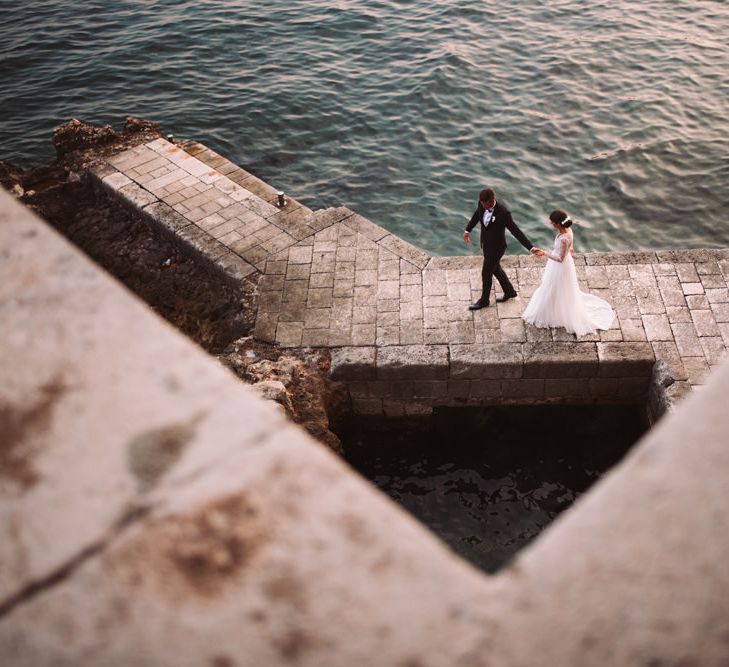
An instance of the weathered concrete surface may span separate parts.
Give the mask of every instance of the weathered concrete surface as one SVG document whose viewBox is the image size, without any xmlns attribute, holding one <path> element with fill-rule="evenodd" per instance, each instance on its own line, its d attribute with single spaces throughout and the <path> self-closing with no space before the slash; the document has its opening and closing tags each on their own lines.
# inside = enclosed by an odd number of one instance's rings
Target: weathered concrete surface
<svg viewBox="0 0 729 667">
<path fill-rule="evenodd" d="M 295 661 L 317 665 L 358 664 L 370 659 L 372 646 L 386 637 L 391 644 L 390 660 L 414 660 L 423 650 L 438 656 L 448 649 L 434 638 L 422 644 L 421 630 L 401 624 L 424 604 L 439 609 L 427 624 L 440 628 L 486 583 L 424 529 L 357 477 L 338 459 L 284 419 L 279 411 L 158 318 L 51 230 L 0 191 L 0 320 L 3 332 L 0 355 L 0 649 L 4 665 L 111 664 L 285 664 Z M 383 594 L 373 594 L 372 576 L 382 580 Z"/>
<path fill-rule="evenodd" d="M 729 517 L 721 506 L 729 500 L 726 396 L 729 391 L 729 365 L 724 364 L 698 393 L 685 401 L 676 413 L 660 422 L 619 468 L 605 478 L 519 558 L 514 568 L 496 579 L 498 597 L 513 612 L 495 619 L 496 628 L 481 644 L 481 650 L 507 656 L 501 664 L 588 665 L 721 665 L 729 663 Z"/>
<path fill-rule="evenodd" d="M 349 385 L 354 410 L 368 414 L 397 414 L 434 405 L 541 402 L 647 402 L 653 362 L 665 362 L 667 382 L 651 389 L 654 417 L 693 387 L 703 383 L 710 370 L 725 358 L 729 340 L 729 250 L 705 250 L 588 254 L 575 257 L 582 287 L 607 299 L 618 313 L 612 328 L 579 339 L 561 329 L 543 330 L 524 323 L 520 316 L 541 278 L 543 259 L 526 256 L 505 258 L 503 263 L 520 297 L 473 313 L 467 307 L 481 292 L 480 257 L 432 257 L 351 210 L 342 207 L 313 212 L 291 197 L 284 208 L 276 207 L 276 189 L 200 144 L 186 141 L 181 147 L 159 139 L 118 154 L 95 172 L 103 185 L 143 211 L 234 279 L 259 271 L 262 275 L 255 334 L 258 339 L 285 347 L 374 348 L 379 381 L 362 387 L 360 365 L 347 363 L 353 352 L 336 355 L 332 371 Z M 430 346 L 439 360 L 430 374 L 422 362 Z M 412 381 L 441 381 L 445 384 L 410 386 Z M 445 367 L 436 351 L 446 350 Z M 408 396 L 408 389 L 417 389 L 421 394 Z"/>
<path fill-rule="evenodd" d="M 262 417 L 238 438 L 240 446 L 254 443 L 285 422 L 275 411 L 246 395 L 239 399 L 225 398 L 227 372 L 206 360 L 193 345 L 181 336 L 167 336 L 173 329 L 149 317 L 146 305 L 126 297 L 122 289 L 38 222 L 18 213 L 19 207 L 3 191 L 0 230 L 0 318 L 3 339 L 0 344 L 0 494 L 0 542 L 6 546 L 0 554 L 0 597 L 5 600 L 63 567 L 79 553 L 103 538 L 134 510 L 164 471 L 156 466 L 173 464 L 195 440 L 215 437 L 227 415 L 254 411 Z"/>
<path fill-rule="evenodd" d="M 75 665 L 372 665 L 472 666 L 563 665 L 726 665 L 729 661 L 729 450 L 726 446 L 729 365 L 716 369 L 704 388 L 658 425 L 631 454 L 497 577 L 478 574 L 328 452 L 279 416 L 279 412 L 154 315 L 54 233 L 0 192 L 0 417 L 0 656 L 12 666 Z"/>
</svg>

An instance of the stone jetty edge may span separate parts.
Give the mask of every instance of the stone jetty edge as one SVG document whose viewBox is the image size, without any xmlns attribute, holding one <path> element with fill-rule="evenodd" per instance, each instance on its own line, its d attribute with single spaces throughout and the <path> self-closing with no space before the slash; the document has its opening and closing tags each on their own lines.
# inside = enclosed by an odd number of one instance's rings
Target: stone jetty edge
<svg viewBox="0 0 729 667">
<path fill-rule="evenodd" d="M 259 297 L 255 333 L 258 339 L 285 347 L 331 347 L 333 376 L 347 385 L 355 413 L 391 416 L 428 413 L 434 406 L 550 402 L 647 402 L 653 420 L 706 379 L 707 373 L 725 357 L 729 342 L 729 249 L 676 250 L 578 254 L 575 258 L 581 283 L 613 304 L 618 315 L 612 329 L 577 339 L 562 330 L 540 330 L 521 321 L 522 298 L 472 314 L 466 306 L 480 294 L 480 257 L 433 257 L 345 207 L 313 211 L 291 197 L 279 208 L 277 189 L 196 141 L 173 144 L 161 138 L 113 156 L 89 174 L 97 185 L 145 215 L 155 225 L 232 281 L 259 276 Z M 522 297 L 530 296 L 538 282 L 542 261 L 529 256 L 506 256 L 503 263 Z"/>
</svg>

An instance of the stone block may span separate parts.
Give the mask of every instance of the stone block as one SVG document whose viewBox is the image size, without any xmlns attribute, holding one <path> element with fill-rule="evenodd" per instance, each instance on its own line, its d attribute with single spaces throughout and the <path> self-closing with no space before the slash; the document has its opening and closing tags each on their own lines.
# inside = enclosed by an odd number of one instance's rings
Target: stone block
<svg viewBox="0 0 729 667">
<path fill-rule="evenodd" d="M 448 396 L 448 381 L 444 380 L 439 380 L 435 381 L 414 381 L 412 384 L 414 398 L 443 398 Z"/>
<path fill-rule="evenodd" d="M 650 377 L 622 377 L 619 378 L 618 397 L 620 401 L 625 401 L 631 403 L 643 404 L 646 402 L 650 385 Z"/>
<path fill-rule="evenodd" d="M 501 382 L 501 396 L 505 399 L 519 399 L 523 402 L 537 402 L 544 399 L 546 387 L 544 379 L 525 379 L 503 379 Z"/>
<path fill-rule="evenodd" d="M 506 319 L 501 321 L 501 337 L 504 342 L 522 342 L 526 341 L 526 334 L 523 320 L 519 318 L 520 319 Z"/>
<path fill-rule="evenodd" d="M 422 301 L 414 301 L 410 302 L 401 303 L 400 308 L 400 316 L 401 320 L 406 321 L 424 320 L 424 312 L 422 304 Z"/>
<path fill-rule="evenodd" d="M 444 345 L 399 345 L 379 347 L 377 354 L 377 378 L 385 380 L 444 380 L 448 378 L 448 347 Z"/>
<path fill-rule="evenodd" d="M 135 209 L 141 212 L 146 206 L 159 201 L 157 197 L 145 189 L 135 183 L 130 183 L 118 189 L 119 194 L 123 196 L 125 201 Z"/>
<path fill-rule="evenodd" d="M 425 296 L 446 295 L 447 293 L 447 288 L 446 275 L 444 271 L 425 270 L 422 275 L 423 285 L 423 292 Z"/>
<path fill-rule="evenodd" d="M 674 380 L 678 381 L 687 379 L 686 371 L 682 360 L 675 342 L 653 342 L 652 345 L 656 359 L 656 363 L 661 362 L 664 364 L 666 372 Z"/>
<path fill-rule="evenodd" d="M 376 398 L 361 398 L 352 400 L 352 409 L 355 414 L 367 416 L 379 416 L 383 414 L 383 403 L 382 399 Z"/>
<path fill-rule="evenodd" d="M 412 320 L 405 322 L 401 322 L 399 326 L 399 343 L 402 345 L 419 345 L 424 343 L 424 331 L 423 322 L 420 320 Z"/>
<path fill-rule="evenodd" d="M 276 332 L 276 342 L 283 347 L 297 347 L 302 345 L 303 322 L 296 322 L 280 321 L 279 319 Z"/>
<path fill-rule="evenodd" d="M 424 328 L 424 344 L 447 344 L 449 341 L 447 328 L 442 327 L 438 327 L 434 328 Z"/>
<path fill-rule="evenodd" d="M 447 288 L 447 296 L 449 300 L 458 300 L 469 301 L 471 298 L 471 289 L 469 283 L 448 283 Z"/>
<path fill-rule="evenodd" d="M 467 320 L 461 321 L 450 321 L 447 323 L 448 337 L 449 342 L 454 343 L 459 343 L 464 344 L 475 343 L 475 333 L 473 321 Z"/>
<path fill-rule="evenodd" d="M 704 294 L 704 289 L 703 285 L 699 282 L 693 282 L 691 283 L 682 283 L 683 294 L 687 296 L 692 295 Z"/>
<path fill-rule="evenodd" d="M 599 377 L 650 377 L 655 360 L 655 354 L 650 343 L 630 342 L 598 342 L 597 347 L 597 353 L 599 361 Z"/>
<path fill-rule="evenodd" d="M 430 403 L 412 402 L 404 402 L 404 408 L 406 416 L 426 418 L 431 416 L 433 412 L 433 407 Z"/>
<path fill-rule="evenodd" d="M 659 262 L 655 252 L 647 251 L 635 251 L 629 252 L 611 253 L 607 252 L 603 253 L 591 253 L 584 255 L 585 260 L 587 265 L 620 265 L 649 264 Z"/>
<path fill-rule="evenodd" d="M 708 337 L 700 337 L 700 343 L 707 361 L 712 366 L 718 365 L 728 357 L 727 349 L 721 336 L 717 328 L 717 335 Z"/>
<path fill-rule="evenodd" d="M 711 303 L 711 310 L 712 310 L 715 322 L 720 323 L 724 323 L 729 322 L 729 303 Z"/>
<path fill-rule="evenodd" d="M 497 343 L 491 344 L 475 344 L 450 344 L 450 378 L 455 379 L 514 379 L 522 377 L 523 358 L 520 344 Z"/>
<path fill-rule="evenodd" d="M 161 226 L 165 230 L 175 235 L 181 229 L 191 224 L 188 220 L 166 204 L 161 202 L 157 202 L 149 205 L 144 208 L 144 212 L 151 217 L 153 221 Z"/>
<path fill-rule="evenodd" d="M 471 384 L 471 380 L 448 380 L 447 394 L 450 399 L 466 399 L 470 396 Z"/>
<path fill-rule="evenodd" d="M 376 341 L 376 326 L 374 322 L 370 323 L 366 323 L 352 324 L 351 340 L 353 346 L 366 345 L 374 345 Z"/>
<path fill-rule="evenodd" d="M 719 336 L 720 334 L 712 310 L 692 310 L 691 315 L 695 329 L 699 337 Z"/>
<path fill-rule="evenodd" d="M 685 298 L 688 307 L 690 311 L 699 310 L 708 310 L 710 307 L 710 303 L 706 294 L 700 294 L 696 295 L 690 295 Z"/>
<path fill-rule="evenodd" d="M 630 341 L 634 342 L 647 341 L 647 337 L 643 325 L 642 319 L 624 319 L 620 316 L 620 327 L 622 331 L 624 341 Z"/>
<path fill-rule="evenodd" d="M 217 258 L 216 263 L 226 276 L 234 282 L 238 283 L 244 278 L 257 272 L 257 268 L 231 252 L 227 252 Z"/>
<path fill-rule="evenodd" d="M 330 343 L 330 330 L 327 328 L 307 328 L 305 322 L 305 327 L 302 335 L 301 346 L 320 347 L 328 347 Z"/>
<path fill-rule="evenodd" d="M 313 218 L 310 223 L 317 231 L 321 231 L 339 223 L 354 215 L 354 212 L 345 207 L 333 207 L 314 211 Z"/>
<path fill-rule="evenodd" d="M 524 378 L 563 378 L 596 377 L 598 370 L 598 359 L 596 343 L 589 342 L 562 343 L 558 342 L 544 343 L 523 343 Z"/>
<path fill-rule="evenodd" d="M 381 346 L 396 345 L 400 344 L 400 326 L 382 326 L 378 325 L 376 331 L 376 345 Z"/>
<path fill-rule="evenodd" d="M 702 385 L 705 381 L 710 371 L 710 367 L 706 359 L 703 355 L 701 356 L 687 356 L 681 357 L 686 371 L 688 382 L 692 385 Z M 694 354 L 699 354 L 695 350 Z"/>
<path fill-rule="evenodd" d="M 332 379 L 342 381 L 360 381 L 373 380 L 377 378 L 376 365 L 376 347 L 343 347 L 331 349 L 331 364 L 330 371 Z"/>
<path fill-rule="evenodd" d="M 376 242 L 390 234 L 383 228 L 358 214 L 355 213 L 343 219 L 344 224 L 353 230 L 370 240 Z"/>
<path fill-rule="evenodd" d="M 671 323 L 671 327 L 674 334 L 674 340 L 677 346 L 678 350 L 682 357 L 693 356 L 699 355 L 701 351 L 699 340 L 696 330 L 692 322 Z"/>
<path fill-rule="evenodd" d="M 475 401 L 492 400 L 501 400 L 501 379 L 478 378 L 470 381 L 470 398 Z"/>
<path fill-rule="evenodd" d="M 401 284 L 400 289 L 400 300 L 403 302 L 415 302 L 422 303 L 423 296 L 421 284 L 419 282 L 414 284 Z"/>
<path fill-rule="evenodd" d="M 409 262 L 422 270 L 426 267 L 430 258 L 428 254 L 404 240 L 388 233 L 386 236 L 382 237 L 377 241 L 380 246 L 385 248 L 395 255 Z"/>
<path fill-rule="evenodd" d="M 589 382 L 597 378 L 563 378 L 559 379 L 549 379 L 543 380 L 544 384 L 544 398 L 548 400 L 552 400 L 560 402 L 567 400 L 577 402 L 592 402 L 592 397 Z"/>
<path fill-rule="evenodd" d="M 663 314 L 644 314 L 642 318 L 645 333 L 648 341 L 673 341 L 673 335 L 667 315 Z"/>
<path fill-rule="evenodd" d="M 388 400 L 383 400 L 383 412 L 386 417 L 401 417 L 405 416 L 405 412 L 404 405 L 401 401 Z"/>
<path fill-rule="evenodd" d="M 256 319 L 256 323 L 254 331 L 255 338 L 262 341 L 271 343 L 275 342 L 276 332 L 278 321 L 278 314 L 274 312 L 259 312 Z"/>
<path fill-rule="evenodd" d="M 711 288 L 705 290 L 706 297 L 710 304 L 727 303 L 729 302 L 729 289 L 725 288 Z"/>
<path fill-rule="evenodd" d="M 306 303 L 308 294 L 308 280 L 292 280 L 286 279 L 284 283 L 283 296 L 283 302 Z"/>
<path fill-rule="evenodd" d="M 331 318 L 331 308 L 317 308 L 307 307 L 304 323 L 306 329 L 328 329 Z"/>
<path fill-rule="evenodd" d="M 188 246 L 198 253 L 201 257 L 209 261 L 213 261 L 230 252 L 228 248 L 194 225 L 191 225 L 181 228 L 177 233 L 179 238 L 186 242 Z"/>
<path fill-rule="evenodd" d="M 133 183 L 132 179 L 120 172 L 114 170 L 113 172 L 103 177 L 101 180 L 103 186 L 112 192 L 117 192 L 124 187 Z"/>
<path fill-rule="evenodd" d="M 589 378 L 587 386 L 591 398 L 596 402 L 617 402 L 619 394 L 619 378 L 597 377 L 599 378 Z"/>
</svg>

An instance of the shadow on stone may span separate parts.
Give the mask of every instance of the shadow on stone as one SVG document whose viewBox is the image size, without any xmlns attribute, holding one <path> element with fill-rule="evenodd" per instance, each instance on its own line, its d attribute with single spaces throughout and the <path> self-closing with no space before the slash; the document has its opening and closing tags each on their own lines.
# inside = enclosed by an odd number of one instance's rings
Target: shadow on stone
<svg viewBox="0 0 729 667">
<path fill-rule="evenodd" d="M 490 574 L 501 568 L 609 469 L 615 465 L 648 428 L 640 406 L 604 406 L 527 406 L 436 409 L 431 419 L 352 419 L 340 430 L 347 460 L 364 476 L 432 530 L 458 554 Z"/>
</svg>

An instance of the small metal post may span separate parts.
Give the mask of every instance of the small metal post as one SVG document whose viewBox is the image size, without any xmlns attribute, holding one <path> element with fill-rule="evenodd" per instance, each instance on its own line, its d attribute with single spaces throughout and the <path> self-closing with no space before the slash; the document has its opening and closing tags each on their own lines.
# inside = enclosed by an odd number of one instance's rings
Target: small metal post
<svg viewBox="0 0 729 667">
<path fill-rule="evenodd" d="M 166 135 L 166 139 L 171 143 L 174 143 L 174 135 L 171 133 Z"/>
<path fill-rule="evenodd" d="M 286 200 L 284 191 L 277 191 L 277 206 L 280 208 L 284 207 L 287 203 L 287 200 Z"/>
</svg>

